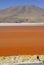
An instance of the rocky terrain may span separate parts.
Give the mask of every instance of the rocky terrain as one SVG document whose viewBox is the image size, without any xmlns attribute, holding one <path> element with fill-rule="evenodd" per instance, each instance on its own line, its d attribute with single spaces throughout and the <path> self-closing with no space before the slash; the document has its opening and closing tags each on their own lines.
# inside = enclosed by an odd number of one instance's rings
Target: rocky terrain
<svg viewBox="0 0 44 65">
<path fill-rule="evenodd" d="M 38 7 L 33 5 L 27 6 L 28 5 L 24 6 L 18 6 L 12 7 L 2 10 L 0 10 L 0 23 L 44 23 L 44 9 Z"/>
</svg>

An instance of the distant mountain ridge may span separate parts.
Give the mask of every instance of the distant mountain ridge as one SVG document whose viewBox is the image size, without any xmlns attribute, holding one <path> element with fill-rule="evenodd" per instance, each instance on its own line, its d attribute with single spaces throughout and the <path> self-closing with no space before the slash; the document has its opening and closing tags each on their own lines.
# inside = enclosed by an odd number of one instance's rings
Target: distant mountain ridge
<svg viewBox="0 0 44 65">
<path fill-rule="evenodd" d="M 40 8 L 36 6 L 31 5 L 29 6 L 18 6 L 12 7 L 2 10 L 0 10 L 0 23 L 5 23 L 3 22 L 8 23 L 24 23 L 22 22 L 27 23 L 35 23 L 44 22 L 44 9 Z"/>
</svg>

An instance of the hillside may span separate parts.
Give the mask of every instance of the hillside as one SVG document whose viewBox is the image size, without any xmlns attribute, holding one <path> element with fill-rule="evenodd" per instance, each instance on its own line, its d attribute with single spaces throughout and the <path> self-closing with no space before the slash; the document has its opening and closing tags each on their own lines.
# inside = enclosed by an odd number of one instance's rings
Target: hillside
<svg viewBox="0 0 44 65">
<path fill-rule="evenodd" d="M 36 6 L 31 5 L 29 6 L 18 6 L 12 7 L 2 10 L 0 10 L 0 23 L 35 23 L 38 22 L 36 23 L 43 22 L 44 22 L 44 9 L 40 8 Z"/>
</svg>

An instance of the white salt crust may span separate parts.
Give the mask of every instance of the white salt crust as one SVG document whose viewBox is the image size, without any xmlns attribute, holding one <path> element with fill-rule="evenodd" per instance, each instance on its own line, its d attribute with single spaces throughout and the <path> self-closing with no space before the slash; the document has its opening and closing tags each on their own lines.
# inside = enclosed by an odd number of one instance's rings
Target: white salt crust
<svg viewBox="0 0 44 65">
<path fill-rule="evenodd" d="M 27 62 L 27 64 L 36 63 L 42 63 L 44 60 L 44 55 L 38 55 L 40 60 L 37 59 L 37 55 L 21 55 L 17 56 L 8 56 L 4 57 L 6 56 L 1 56 L 0 59 L 0 65 L 11 65 L 24 64 L 25 65 Z"/>
</svg>

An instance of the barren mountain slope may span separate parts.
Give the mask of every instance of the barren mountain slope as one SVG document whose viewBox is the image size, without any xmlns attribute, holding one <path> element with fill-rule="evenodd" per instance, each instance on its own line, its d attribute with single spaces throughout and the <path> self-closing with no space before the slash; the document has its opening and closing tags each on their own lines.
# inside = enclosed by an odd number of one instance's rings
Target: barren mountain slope
<svg viewBox="0 0 44 65">
<path fill-rule="evenodd" d="M 43 22 L 44 22 L 44 9 L 40 8 L 36 6 L 31 5 L 29 6 L 17 6 L 8 8 L 4 10 L 0 10 L 0 23 L 4 22 L 3 23 L 5 22 L 6 24 L 7 22 L 10 23 L 34 23 L 38 22 L 36 23 Z"/>
</svg>

